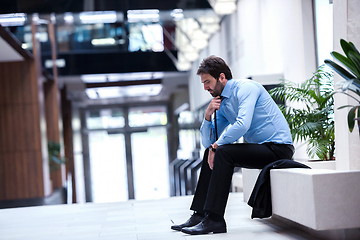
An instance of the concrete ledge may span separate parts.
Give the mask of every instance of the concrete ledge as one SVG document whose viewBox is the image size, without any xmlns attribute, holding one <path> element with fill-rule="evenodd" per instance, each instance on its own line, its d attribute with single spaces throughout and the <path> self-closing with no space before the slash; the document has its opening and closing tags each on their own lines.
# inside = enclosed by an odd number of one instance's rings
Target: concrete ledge
<svg viewBox="0 0 360 240">
<path fill-rule="evenodd" d="M 232 177 L 232 192 L 243 192 L 243 184 L 242 173 L 240 172 L 235 172 Z"/>
<path fill-rule="evenodd" d="M 359 209 L 360 197 L 360 171 L 341 171 L 318 169 L 275 169 L 271 171 L 271 186 L 273 214 L 290 220 L 315 230 L 330 230 L 341 229 L 360 228 L 360 213 Z"/>
<path fill-rule="evenodd" d="M 258 176 L 261 170 L 262 169 L 250 169 L 242 168 L 242 178 L 243 183 L 242 187 L 243 187 L 244 198 L 244 202 L 248 202 L 248 200 L 252 192 L 254 186 L 256 182 Z M 310 161 L 306 162 L 301 162 L 307 165 L 313 169 L 328 169 L 335 170 L 335 161 Z"/>
<path fill-rule="evenodd" d="M 292 221 L 314 230 L 330 230 L 351 229 L 360 228 L 360 212 L 359 208 L 360 198 L 360 171 L 339 171 L 327 169 L 311 169 L 292 168 L 288 169 L 274 169 L 270 171 L 273 215 Z M 257 169 L 242 169 L 244 202 L 248 202 L 250 196 L 259 174 L 261 170 Z"/>
<path fill-rule="evenodd" d="M 243 186 L 243 190 L 244 202 L 246 202 L 247 203 L 249 199 L 251 194 L 254 187 L 259 174 L 261 171 L 261 169 L 250 169 L 242 168 L 242 174 Z"/>
<path fill-rule="evenodd" d="M 312 161 L 302 162 L 311 168 L 314 169 L 323 169 L 336 170 L 336 162 L 333 160 L 329 161 Z"/>
</svg>

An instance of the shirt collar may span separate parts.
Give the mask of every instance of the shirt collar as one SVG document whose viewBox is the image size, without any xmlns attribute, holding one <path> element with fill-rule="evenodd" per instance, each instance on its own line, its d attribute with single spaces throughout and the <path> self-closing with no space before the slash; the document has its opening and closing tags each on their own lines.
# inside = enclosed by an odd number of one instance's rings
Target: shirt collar
<svg viewBox="0 0 360 240">
<path fill-rule="evenodd" d="M 221 94 L 222 97 L 229 98 L 231 95 L 231 91 L 234 81 L 230 79 L 231 80 L 228 80 Z"/>
</svg>

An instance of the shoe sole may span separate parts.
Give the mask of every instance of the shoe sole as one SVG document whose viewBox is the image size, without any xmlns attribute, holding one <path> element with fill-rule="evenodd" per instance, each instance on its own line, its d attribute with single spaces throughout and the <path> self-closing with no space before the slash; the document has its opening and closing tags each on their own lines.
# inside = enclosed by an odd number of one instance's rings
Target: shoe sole
<svg viewBox="0 0 360 240">
<path fill-rule="evenodd" d="M 180 230 L 184 233 L 192 235 L 200 235 L 212 233 L 215 234 L 224 233 L 228 232 L 227 231 L 226 227 L 225 229 L 220 229 L 208 232 L 198 232 L 186 231 L 186 229 L 185 229 Z"/>
<path fill-rule="evenodd" d="M 213 234 L 224 233 L 228 232 L 227 231 L 226 229 L 218 231 L 213 231 Z"/>
<path fill-rule="evenodd" d="M 171 227 L 171 229 L 177 231 L 181 231 L 183 229 L 181 228 Z"/>
</svg>

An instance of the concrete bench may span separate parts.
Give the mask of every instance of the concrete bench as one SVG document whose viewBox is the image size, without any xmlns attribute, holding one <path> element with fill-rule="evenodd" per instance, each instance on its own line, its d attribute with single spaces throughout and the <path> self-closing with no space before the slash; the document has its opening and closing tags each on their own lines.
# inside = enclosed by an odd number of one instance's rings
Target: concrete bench
<svg viewBox="0 0 360 240">
<path fill-rule="evenodd" d="M 242 173 L 240 172 L 235 172 L 232 177 L 232 184 L 231 186 L 232 192 L 243 192 L 243 182 Z"/>
<path fill-rule="evenodd" d="M 277 169 L 271 170 L 270 176 L 271 180 L 272 205 L 273 215 L 279 216 L 315 230 L 330 230 L 360 228 L 360 171 L 341 171 L 321 169 L 302 169 L 293 168 L 291 169 Z M 247 202 L 254 186 L 260 170 L 256 169 L 242 169 L 243 179 L 244 201 Z"/>
</svg>

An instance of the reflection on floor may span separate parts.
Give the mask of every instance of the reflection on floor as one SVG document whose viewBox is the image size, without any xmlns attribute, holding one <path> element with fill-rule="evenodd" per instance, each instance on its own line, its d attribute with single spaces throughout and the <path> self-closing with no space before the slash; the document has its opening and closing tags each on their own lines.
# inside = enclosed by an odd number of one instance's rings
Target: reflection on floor
<svg viewBox="0 0 360 240">
<path fill-rule="evenodd" d="M 181 223 L 187 219 L 191 213 L 188 209 L 191 202 L 192 196 L 176 197 L 166 199 L 146 201 L 130 201 L 126 202 L 97 204 L 90 203 L 84 204 L 62 205 L 7 209 L 0 210 L 0 240 L 75 240 L 79 239 L 90 240 L 151 240 L 210 239 L 245 240 L 252 239 L 263 240 L 302 239 L 316 239 L 299 230 L 276 225 L 270 220 L 255 220 L 250 218 L 251 208 L 243 200 L 242 193 L 231 193 L 225 217 L 229 232 L 225 234 L 213 234 L 197 236 L 190 236 L 183 233 L 171 230 L 170 226 L 174 223 Z"/>
</svg>

